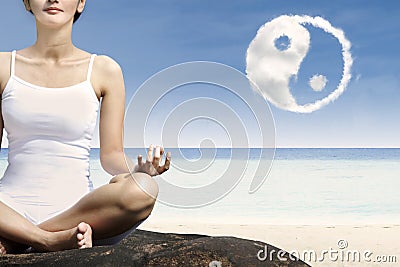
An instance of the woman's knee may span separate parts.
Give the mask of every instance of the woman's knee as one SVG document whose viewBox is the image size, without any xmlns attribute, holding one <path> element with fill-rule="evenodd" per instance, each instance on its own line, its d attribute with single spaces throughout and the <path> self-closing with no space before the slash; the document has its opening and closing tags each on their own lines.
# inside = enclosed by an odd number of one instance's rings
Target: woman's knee
<svg viewBox="0 0 400 267">
<path fill-rule="evenodd" d="M 158 186 L 156 182 L 153 178 L 146 174 L 142 173 L 135 173 L 131 175 L 129 174 L 124 175 L 125 179 L 120 180 L 121 187 L 121 191 L 120 195 L 121 203 L 123 209 L 137 213 L 139 212 L 144 214 L 144 217 L 147 217 L 151 212 L 156 201 L 158 193 Z"/>
</svg>

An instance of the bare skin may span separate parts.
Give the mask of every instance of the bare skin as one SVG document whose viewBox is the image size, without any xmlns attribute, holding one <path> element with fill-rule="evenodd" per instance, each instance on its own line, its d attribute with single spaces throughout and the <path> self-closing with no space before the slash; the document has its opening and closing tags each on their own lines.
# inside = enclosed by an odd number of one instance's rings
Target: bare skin
<svg viewBox="0 0 400 267">
<path fill-rule="evenodd" d="M 23 250 L 30 246 L 37 251 L 55 251 L 76 248 L 86 248 L 92 246 L 92 230 L 89 224 L 83 222 L 70 229 L 54 232 L 45 231 L 32 224 L 23 217 L 7 206 L 1 203 L 0 208 L 2 215 L 0 232 L 1 238 L 0 254 L 13 253 Z M 9 218 L 13 219 L 12 223 L 3 223 Z M 31 234 L 31 236 L 27 236 L 27 234 Z"/>
<path fill-rule="evenodd" d="M 108 184 L 101 187 L 86 195 L 75 205 L 71 208 L 57 216 L 50 219 L 37 226 L 33 225 L 23 217 L 7 206 L 0 202 L 0 213 L 5 216 L 0 217 L 0 234 L 3 246 L 2 253 L 16 253 L 29 247 L 33 247 L 36 251 L 53 251 L 76 248 L 86 248 L 92 246 L 92 227 L 93 229 L 93 240 L 99 240 L 118 235 L 130 229 L 133 225 L 149 216 L 156 200 L 147 194 L 153 194 L 157 195 L 158 191 L 157 184 L 147 174 L 141 173 L 136 173 L 134 178 L 129 174 L 116 175 Z M 79 223 L 84 220 L 86 223 Z M 145 188 L 146 192 L 141 188 Z"/>
<path fill-rule="evenodd" d="M 125 107 L 125 91 L 123 75 L 120 66 L 108 56 L 97 56 L 94 62 L 91 83 L 97 98 L 102 100 L 100 111 L 100 159 L 103 169 L 113 176 L 110 183 L 102 186 L 84 196 L 72 207 L 60 214 L 38 225 L 33 224 L 11 208 L 0 201 L 0 254 L 21 252 L 29 246 L 38 251 L 56 251 L 68 249 L 91 247 L 94 241 L 115 236 L 125 232 L 150 215 L 158 194 L 158 186 L 152 177 L 168 170 L 171 157 L 170 152 L 166 154 L 165 164 L 161 164 L 165 149 L 159 146 L 150 146 L 145 163 L 139 154 L 136 165 L 124 154 L 123 143 L 123 131 Z M 71 39 L 74 13 L 83 11 L 86 0 L 24 0 L 25 8 L 33 12 L 36 20 L 37 38 L 35 44 L 30 47 L 17 51 L 15 75 L 33 84 L 50 88 L 65 87 L 82 82 L 85 78 L 90 54 L 74 46 Z M 0 53 L 0 93 L 2 93 L 10 77 L 11 53 Z M 3 120 L 0 112 L 0 142 L 2 138 Z M 57 7 L 60 11 L 46 9 L 50 7 Z"/>
</svg>

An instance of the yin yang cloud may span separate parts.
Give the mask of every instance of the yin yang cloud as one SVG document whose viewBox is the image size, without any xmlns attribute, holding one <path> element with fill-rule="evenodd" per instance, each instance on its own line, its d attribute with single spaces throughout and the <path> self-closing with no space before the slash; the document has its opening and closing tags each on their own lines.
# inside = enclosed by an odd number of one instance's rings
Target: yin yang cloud
<svg viewBox="0 0 400 267">
<path fill-rule="evenodd" d="M 351 69 L 353 61 L 350 51 L 351 47 L 351 43 L 345 36 L 344 32 L 340 29 L 333 27 L 330 22 L 320 17 L 301 16 L 297 15 L 292 16 L 284 15 L 264 24 L 258 31 L 256 36 L 251 43 L 247 51 L 246 61 L 247 63 L 246 71 L 248 79 L 252 82 L 252 88 L 266 99 L 277 107 L 281 109 L 299 113 L 310 113 L 319 109 L 337 99 L 345 90 L 351 78 Z M 307 29 L 301 25 L 309 24 L 314 27 L 319 28 L 332 35 L 339 41 L 342 47 L 343 65 L 343 70 L 342 77 L 339 84 L 336 89 L 324 98 L 312 103 L 308 103 L 300 106 L 290 92 L 289 84 L 291 77 L 296 76 L 301 66 L 301 63 L 308 52 L 310 44 L 310 35 Z M 288 36 L 290 40 L 290 45 L 286 50 L 282 51 L 275 47 L 275 40 L 282 36 Z"/>
</svg>

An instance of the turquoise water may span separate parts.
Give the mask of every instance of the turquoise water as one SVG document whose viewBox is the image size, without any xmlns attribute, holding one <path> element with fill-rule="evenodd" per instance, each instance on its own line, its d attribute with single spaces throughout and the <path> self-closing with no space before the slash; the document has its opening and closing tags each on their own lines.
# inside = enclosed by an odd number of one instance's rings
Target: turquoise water
<svg viewBox="0 0 400 267">
<path fill-rule="evenodd" d="M 197 208 L 176 208 L 158 201 L 150 219 L 156 221 L 178 221 L 184 223 L 196 222 L 213 223 L 256 223 L 279 224 L 345 224 L 368 223 L 400 223 L 400 195 L 398 191 L 400 187 L 400 149 L 323 149 L 277 149 L 271 170 L 263 185 L 254 194 L 249 194 L 249 186 L 258 164 L 265 164 L 265 168 L 269 168 L 268 162 L 257 161 L 260 150 L 252 149 L 249 154 L 244 149 L 243 158 L 234 160 L 248 163 L 242 179 L 232 191 L 219 201 Z M 213 182 L 224 173 L 231 162 L 230 156 L 232 152 L 230 149 L 218 149 L 216 153 L 191 149 L 171 149 L 174 163 L 169 171 L 160 177 L 155 177 L 156 180 L 162 179 L 178 186 L 190 188 L 202 186 Z M 102 170 L 99 160 L 98 149 L 93 149 L 91 155 L 91 174 L 93 182 L 96 187 L 106 183 L 112 177 Z M 183 172 L 177 167 L 192 163 L 210 163 L 210 167 L 202 172 L 194 173 Z M 3 172 L 7 163 L 7 149 L 2 149 L 0 155 L 0 166 Z M 126 154 L 135 159 L 137 154 L 145 154 L 145 149 L 126 149 Z M 193 195 L 192 197 L 202 199 L 202 195 Z M 211 161 L 209 155 L 216 154 Z M 169 192 L 159 192 L 165 195 Z"/>
</svg>

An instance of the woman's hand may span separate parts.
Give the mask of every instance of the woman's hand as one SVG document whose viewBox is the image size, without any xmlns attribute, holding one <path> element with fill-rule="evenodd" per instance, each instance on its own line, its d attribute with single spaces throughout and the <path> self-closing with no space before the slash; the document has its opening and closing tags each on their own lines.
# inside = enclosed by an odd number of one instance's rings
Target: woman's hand
<svg viewBox="0 0 400 267">
<path fill-rule="evenodd" d="M 163 173 L 169 169 L 171 157 L 171 153 L 169 151 L 166 155 L 166 157 L 164 165 L 160 166 L 160 164 L 162 157 L 164 153 L 164 147 L 156 146 L 155 150 L 153 145 L 151 145 L 148 150 L 146 161 L 147 162 L 143 163 L 142 156 L 143 155 L 138 155 L 138 163 L 135 167 L 134 171 L 137 172 L 141 172 L 146 173 L 151 176 L 155 176 Z M 153 155 L 153 150 L 154 152 L 154 158 Z"/>
</svg>

